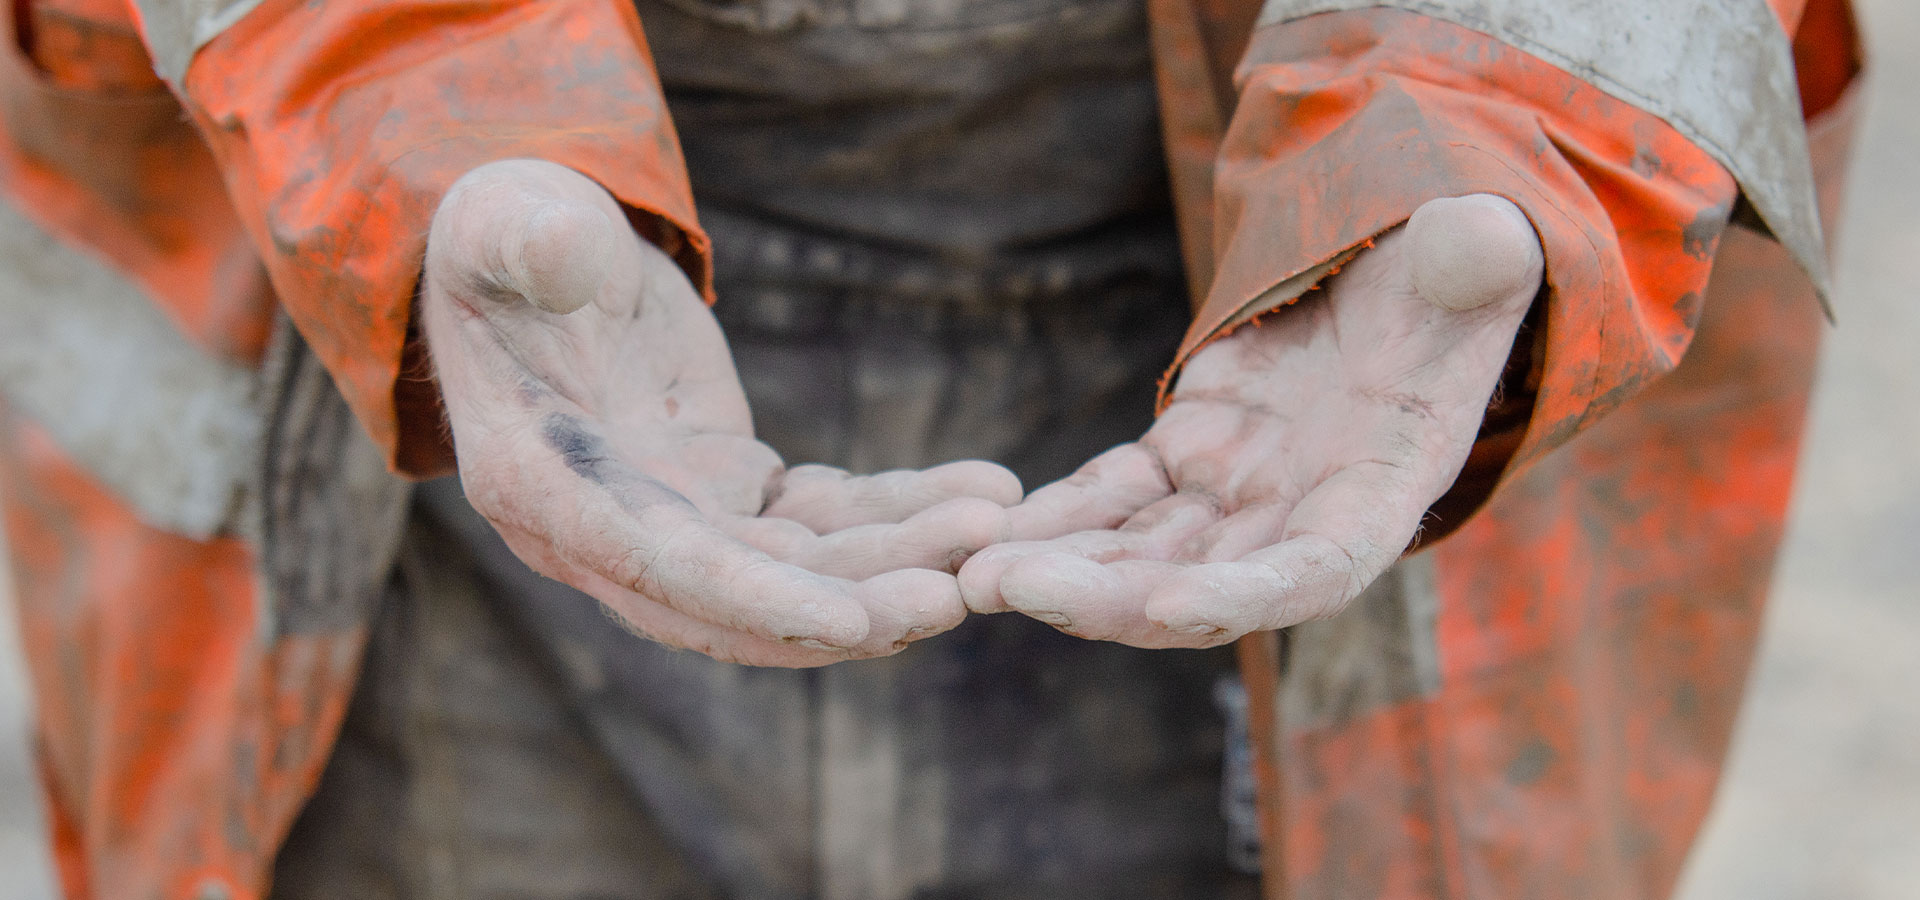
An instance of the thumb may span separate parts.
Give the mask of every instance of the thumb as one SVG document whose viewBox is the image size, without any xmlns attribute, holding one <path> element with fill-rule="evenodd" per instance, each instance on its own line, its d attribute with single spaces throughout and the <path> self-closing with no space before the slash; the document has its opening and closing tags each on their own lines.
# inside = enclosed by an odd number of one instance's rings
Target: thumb
<svg viewBox="0 0 1920 900">
<path fill-rule="evenodd" d="M 613 224 L 597 209 L 569 200 L 555 200 L 534 207 L 519 228 L 504 230 L 498 253 L 505 287 L 537 307 L 552 313 L 567 314 L 594 302 L 606 278 L 614 248 Z"/>
<path fill-rule="evenodd" d="M 464 176 L 449 189 L 434 217 L 427 248 L 427 276 L 446 288 L 469 291 L 502 303 L 526 302 L 544 311 L 567 314 L 593 303 L 607 281 L 625 224 L 612 197 L 587 177 L 557 164 L 534 160 L 511 160 L 483 165 Z"/>
<path fill-rule="evenodd" d="M 1545 269 L 1541 244 L 1528 219 L 1511 201 L 1487 193 L 1428 201 L 1413 213 L 1406 226 L 1411 280 L 1416 291 L 1432 305 L 1454 311 L 1466 311 L 1504 300 L 1527 301 L 1536 294 Z"/>
</svg>

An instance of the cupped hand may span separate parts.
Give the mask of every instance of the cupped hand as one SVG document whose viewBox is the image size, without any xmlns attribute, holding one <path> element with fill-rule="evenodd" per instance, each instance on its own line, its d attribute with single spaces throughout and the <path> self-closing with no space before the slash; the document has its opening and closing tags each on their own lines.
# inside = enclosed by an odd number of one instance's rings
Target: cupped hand
<svg viewBox="0 0 1920 900">
<path fill-rule="evenodd" d="M 772 449 L 754 439 L 745 400 L 720 329 L 679 267 L 634 232 L 620 206 L 598 185 L 570 169 L 541 161 L 515 160 L 478 167 L 449 190 L 436 213 L 429 236 L 421 308 L 423 329 L 447 407 L 463 485 L 470 502 L 535 570 L 587 592 L 644 636 L 730 661 L 797 667 L 886 654 L 955 625 L 966 614 L 952 573 L 969 554 L 1007 535 L 1007 507 L 1020 500 L 1020 483 L 1005 469 L 980 461 L 858 478 L 817 465 L 787 469 Z"/>
<path fill-rule="evenodd" d="M 1300 301 L 1206 346 L 1191 357 L 1166 410 L 1140 441 L 1113 448 L 1067 479 L 1036 491 L 1011 512 L 1016 540 L 976 553 L 959 573 L 966 603 L 977 612 L 1020 611 L 1078 636 L 1146 647 L 1204 647 L 1339 612 L 1405 551 L 1430 505 L 1446 492 L 1464 465 L 1522 320 L 1541 284 L 1544 263 L 1538 238 L 1519 209 L 1500 197 L 1479 195 L 1431 201 Z"/>
</svg>

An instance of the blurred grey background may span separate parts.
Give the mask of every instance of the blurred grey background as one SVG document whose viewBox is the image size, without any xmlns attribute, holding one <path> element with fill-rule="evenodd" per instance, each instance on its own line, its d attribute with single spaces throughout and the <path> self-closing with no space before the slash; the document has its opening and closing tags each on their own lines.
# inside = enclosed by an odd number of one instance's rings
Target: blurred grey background
<svg viewBox="0 0 1920 900">
<path fill-rule="evenodd" d="M 1735 745 L 1729 774 L 1679 894 L 1683 900 L 1913 900 L 1920 897 L 1920 105 L 1912 93 L 1920 81 L 1920 4 L 1913 0 L 1859 0 L 1875 65 L 1838 260 L 1840 326 L 1830 334 L 1786 555 L 1780 567 L 1767 636 Z M 26 699 L 11 609 L 0 615 L 0 900 L 50 900 L 52 882 L 26 747 Z M 0 608 L 11 604 L 0 577 Z"/>
</svg>

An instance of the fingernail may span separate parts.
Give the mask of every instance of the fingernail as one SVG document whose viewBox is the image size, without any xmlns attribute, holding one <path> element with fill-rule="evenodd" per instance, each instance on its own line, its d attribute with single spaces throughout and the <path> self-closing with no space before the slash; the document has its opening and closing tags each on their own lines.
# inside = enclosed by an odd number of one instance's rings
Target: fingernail
<svg viewBox="0 0 1920 900">
<path fill-rule="evenodd" d="M 1226 629 L 1222 627 L 1203 623 L 1177 627 L 1168 629 L 1178 633 L 1203 636 L 1224 633 Z"/>
<path fill-rule="evenodd" d="M 843 651 L 847 648 L 811 638 L 789 638 L 791 642 L 811 649 L 836 652 Z"/>
<path fill-rule="evenodd" d="M 1060 627 L 1067 627 L 1073 624 L 1071 619 L 1062 612 L 1044 610 L 1021 610 L 1028 616 L 1048 624 Z"/>
</svg>

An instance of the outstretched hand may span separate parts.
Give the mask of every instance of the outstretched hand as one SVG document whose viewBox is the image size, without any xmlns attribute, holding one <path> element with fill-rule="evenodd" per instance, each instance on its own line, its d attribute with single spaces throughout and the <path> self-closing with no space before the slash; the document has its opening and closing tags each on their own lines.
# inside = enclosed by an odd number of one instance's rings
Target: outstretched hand
<svg viewBox="0 0 1920 900">
<path fill-rule="evenodd" d="M 731 661 L 801 667 L 885 654 L 956 625 L 966 613 L 952 572 L 969 554 L 1007 535 L 1007 507 L 1021 499 L 1019 481 L 1002 467 L 976 461 L 858 478 L 817 465 L 787 469 L 774 451 L 753 438 L 747 405 L 719 328 L 680 268 L 630 228 L 621 207 L 592 180 L 552 163 L 522 160 L 488 164 L 468 174 L 443 198 L 429 236 L 420 314 L 451 422 L 464 489 L 471 503 L 534 569 L 591 594 L 637 631 L 662 642 Z"/>
<path fill-rule="evenodd" d="M 1517 330 L 1541 283 L 1544 262 L 1538 239 L 1519 208 L 1494 196 L 1434 200 L 1302 300 L 1197 351 L 1185 369 L 1169 406 L 1142 439 L 1099 456 L 1069 478 L 1036 491 L 1011 512 L 1014 541 L 972 556 L 959 574 L 966 602 L 975 612 L 1019 611 L 1079 636 L 1153 648 L 1217 646 L 1252 631 L 1278 628 L 1339 612 L 1401 555 L 1416 534 L 1425 510 L 1449 488 L 1465 463 Z"/>
</svg>

